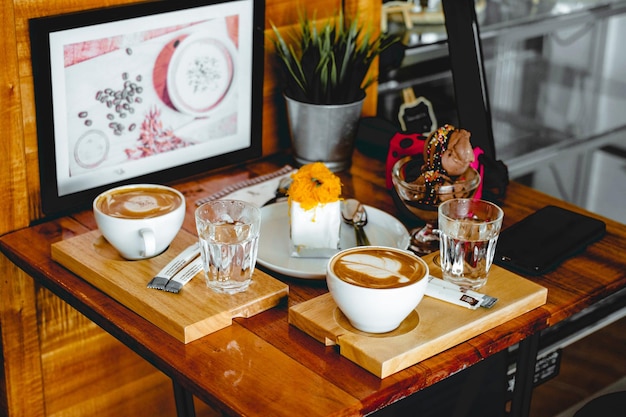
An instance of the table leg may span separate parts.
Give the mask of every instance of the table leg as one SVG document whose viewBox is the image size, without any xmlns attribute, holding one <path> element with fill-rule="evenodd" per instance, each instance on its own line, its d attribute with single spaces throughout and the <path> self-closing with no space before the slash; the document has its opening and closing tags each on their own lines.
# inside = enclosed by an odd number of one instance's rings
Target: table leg
<svg viewBox="0 0 626 417">
<path fill-rule="evenodd" d="M 193 396 L 175 380 L 172 380 L 176 407 L 177 417 L 195 417 L 195 411 L 193 399 Z"/>
<path fill-rule="evenodd" d="M 535 333 L 520 342 L 515 376 L 515 382 L 509 417 L 528 417 L 529 415 L 533 389 L 536 360 L 538 351 L 539 341 L 539 333 Z"/>
</svg>

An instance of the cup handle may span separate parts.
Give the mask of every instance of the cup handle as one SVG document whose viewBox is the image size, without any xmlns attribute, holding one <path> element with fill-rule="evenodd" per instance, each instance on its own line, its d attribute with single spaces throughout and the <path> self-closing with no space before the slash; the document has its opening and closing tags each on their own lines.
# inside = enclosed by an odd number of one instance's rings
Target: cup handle
<svg viewBox="0 0 626 417">
<path fill-rule="evenodd" d="M 141 254 L 141 256 L 146 258 L 154 256 L 156 251 L 156 239 L 153 230 L 148 228 L 139 229 L 139 233 L 142 238 L 143 242 L 143 251 Z"/>
</svg>

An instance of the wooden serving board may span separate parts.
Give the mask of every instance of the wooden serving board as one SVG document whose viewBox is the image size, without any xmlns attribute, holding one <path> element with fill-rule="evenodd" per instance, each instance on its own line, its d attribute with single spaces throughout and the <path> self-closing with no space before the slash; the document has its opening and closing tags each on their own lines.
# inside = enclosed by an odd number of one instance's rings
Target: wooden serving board
<svg viewBox="0 0 626 417">
<path fill-rule="evenodd" d="M 64 266 L 130 309 L 181 341 L 187 343 L 231 325 L 234 317 L 250 317 L 277 305 L 283 297 L 288 296 L 289 287 L 256 268 L 253 279 L 247 291 L 233 295 L 215 293 L 206 286 L 202 271 L 197 275 L 177 294 L 159 290 L 147 288 L 147 283 L 173 258 L 185 248 L 195 242 L 198 238 L 182 229 L 168 249 L 163 253 L 151 259 L 136 261 L 125 260 L 118 253 L 102 236 L 97 230 L 52 244 L 51 250 L 52 259 Z"/>
<path fill-rule="evenodd" d="M 479 291 L 499 299 L 491 309 L 481 308 L 472 310 L 425 296 L 418 306 L 396 330 L 381 335 L 362 332 L 352 327 L 347 319 L 337 307 L 330 293 L 325 294 L 289 308 L 289 323 L 300 329 L 326 345 L 339 345 L 341 355 L 351 360 L 379 377 L 384 378 L 467 340 L 544 304 L 547 298 L 547 289 L 509 271 L 494 265 L 490 271 L 488 283 Z M 423 258 L 429 263 L 431 276 L 441 277 L 441 270 L 432 262 L 437 253 Z"/>
</svg>

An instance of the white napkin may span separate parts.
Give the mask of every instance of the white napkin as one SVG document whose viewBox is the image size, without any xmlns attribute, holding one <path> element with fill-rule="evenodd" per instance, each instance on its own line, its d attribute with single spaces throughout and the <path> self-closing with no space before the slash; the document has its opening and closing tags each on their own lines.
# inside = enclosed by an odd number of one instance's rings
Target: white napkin
<svg viewBox="0 0 626 417">
<path fill-rule="evenodd" d="M 296 170 L 292 167 L 286 164 L 284 167 L 271 173 L 240 182 L 227 187 L 220 191 L 196 201 L 196 207 L 206 202 L 221 199 L 233 199 L 240 200 L 252 203 L 260 207 L 273 198 L 279 183 L 282 178 L 290 175 Z"/>
</svg>

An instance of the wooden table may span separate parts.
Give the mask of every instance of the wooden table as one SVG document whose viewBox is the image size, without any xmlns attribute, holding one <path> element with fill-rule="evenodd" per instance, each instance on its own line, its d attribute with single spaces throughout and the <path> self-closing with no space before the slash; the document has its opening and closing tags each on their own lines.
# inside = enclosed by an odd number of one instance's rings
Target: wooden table
<svg viewBox="0 0 626 417">
<path fill-rule="evenodd" d="M 522 342 L 521 370 L 533 365 L 537 332 L 563 320 L 623 288 L 626 284 L 626 226 L 607 220 L 607 236 L 575 258 L 567 261 L 554 272 L 534 280 L 549 289 L 547 304 L 382 380 L 341 356 L 333 347 L 327 347 L 287 323 L 288 307 L 327 292 L 324 282 L 289 278 L 271 273 L 291 286 L 288 301 L 277 307 L 248 319 L 236 319 L 234 325 L 188 344 L 183 344 L 53 261 L 50 256 L 50 244 L 96 229 L 92 213 L 86 211 L 49 221 L 0 237 L 0 248 L 5 255 L 36 280 L 128 346 L 174 380 L 179 414 L 193 414 L 192 394 L 228 415 L 289 416 L 365 415 L 430 386 L 511 346 Z M 183 228 L 194 231 L 193 209 L 195 201 L 230 184 L 276 170 L 290 160 L 285 155 L 277 155 L 250 164 L 233 167 L 173 185 L 185 194 L 188 204 L 187 214 Z M 400 213 L 385 186 L 385 164 L 356 152 L 350 172 L 341 174 L 345 194 L 400 217 Z M 556 204 L 578 211 L 582 210 L 513 182 L 509 187 L 503 206 L 505 228 L 547 204 Z M 515 414 L 526 414 L 532 381 L 522 374 L 516 383 Z"/>
</svg>

